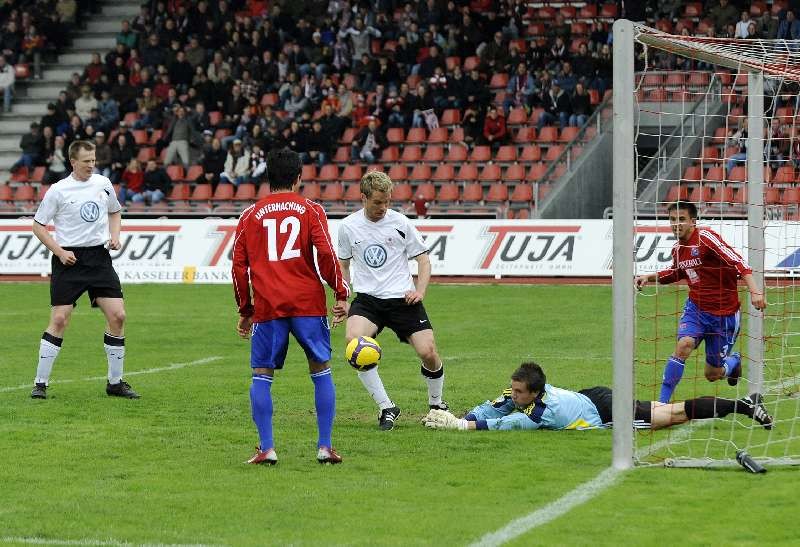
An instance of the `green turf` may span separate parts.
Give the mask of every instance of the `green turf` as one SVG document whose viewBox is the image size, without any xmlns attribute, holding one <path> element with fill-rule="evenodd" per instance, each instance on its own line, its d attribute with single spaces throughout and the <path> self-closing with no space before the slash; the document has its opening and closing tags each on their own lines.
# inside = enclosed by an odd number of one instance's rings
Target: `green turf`
<svg viewBox="0 0 800 547">
<path fill-rule="evenodd" d="M 257 440 L 249 413 L 248 344 L 236 336 L 232 290 L 226 286 L 126 286 L 128 320 L 126 370 L 130 373 L 204 360 L 208 362 L 126 377 L 143 398 L 133 401 L 106 398 L 103 379 L 106 369 L 102 345 L 103 317 L 83 300 L 72 318 L 46 401 L 28 399 L 40 337 L 47 320 L 48 287 L 44 284 L 0 284 L 0 490 L 0 541 L 22 538 L 150 543 L 198 543 L 240 545 L 464 545 L 551 502 L 606 469 L 610 460 L 611 432 L 430 432 L 418 424 L 428 402 L 413 352 L 386 333 L 380 337 L 385 357 L 380 369 L 388 391 L 404 411 L 394 432 L 377 431 L 376 410 L 351 369 L 342 363 L 343 330 L 333 331 L 338 410 L 333 442 L 346 461 L 338 467 L 316 465 L 313 390 L 299 349 L 292 345 L 286 369 L 277 374 L 274 386 L 276 446 L 281 463 L 273 468 L 243 466 Z M 611 383 L 611 292 L 609 287 L 531 286 L 441 286 L 432 286 L 426 302 L 446 366 L 445 397 L 457 413 L 499 393 L 513 368 L 524 359 L 540 360 L 553 384 L 572 389 Z M 739 469 L 708 471 L 649 468 L 633 470 L 594 500 L 517 539 L 513 544 L 780 544 L 794 540 L 795 470 L 774 468 L 766 476 L 747 475 Z M 756 444 L 765 442 L 767 433 L 735 425 Z M 660 320 L 660 336 L 674 335 L 674 321 Z M 703 383 L 696 388 L 733 394 L 733 389 Z M 732 422 L 724 419 L 714 430 L 728 438 Z M 653 386 L 639 381 L 639 397 L 653 393 Z M 659 360 L 671 351 L 670 341 L 659 344 Z M 639 312 L 647 316 L 656 299 L 649 299 Z M 674 309 L 677 299 L 662 298 Z M 693 387 L 681 385 L 685 397 Z M 640 336 L 653 327 L 641 325 Z"/>
</svg>

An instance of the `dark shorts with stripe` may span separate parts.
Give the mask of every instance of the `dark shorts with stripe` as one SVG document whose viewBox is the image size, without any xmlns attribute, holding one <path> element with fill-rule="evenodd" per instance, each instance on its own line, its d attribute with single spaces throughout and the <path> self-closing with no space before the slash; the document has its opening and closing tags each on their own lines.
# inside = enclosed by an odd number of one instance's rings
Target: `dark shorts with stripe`
<svg viewBox="0 0 800 547">
<path fill-rule="evenodd" d="M 57 256 L 53 255 L 52 260 L 52 269 L 50 290 L 52 306 L 67 305 L 74 305 L 83 293 L 88 291 L 89 297 L 93 307 L 97 306 L 96 299 L 104 297 L 113 298 L 124 298 L 119 278 L 113 267 L 110 255 L 105 246 L 96 246 L 92 247 L 64 247 L 75 254 L 77 261 L 73 266 L 64 266 Z"/>
<path fill-rule="evenodd" d="M 408 305 L 403 298 L 380 299 L 360 292 L 351 304 L 348 316 L 363 316 L 379 327 L 376 335 L 386 327 L 395 332 L 399 340 L 407 343 L 409 336 L 416 332 L 433 328 L 422 303 Z"/>
<path fill-rule="evenodd" d="M 613 422 L 612 409 L 612 390 L 604 386 L 598 386 L 581 390 L 578 392 L 589 398 L 596 408 L 601 419 L 604 424 L 608 424 Z M 634 403 L 634 421 L 641 422 L 647 424 L 651 424 L 651 405 L 650 401 L 642 401 L 636 400 Z"/>
</svg>

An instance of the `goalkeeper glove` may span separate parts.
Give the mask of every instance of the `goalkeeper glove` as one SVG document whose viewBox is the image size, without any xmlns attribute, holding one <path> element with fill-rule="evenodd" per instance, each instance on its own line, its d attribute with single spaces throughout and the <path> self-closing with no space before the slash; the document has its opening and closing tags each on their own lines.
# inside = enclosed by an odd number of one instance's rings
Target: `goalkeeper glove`
<svg viewBox="0 0 800 547">
<path fill-rule="evenodd" d="M 448 411 L 439 409 L 432 409 L 425 417 L 423 421 L 424 425 L 429 428 L 438 429 L 467 430 L 467 420 L 458 418 Z"/>
</svg>

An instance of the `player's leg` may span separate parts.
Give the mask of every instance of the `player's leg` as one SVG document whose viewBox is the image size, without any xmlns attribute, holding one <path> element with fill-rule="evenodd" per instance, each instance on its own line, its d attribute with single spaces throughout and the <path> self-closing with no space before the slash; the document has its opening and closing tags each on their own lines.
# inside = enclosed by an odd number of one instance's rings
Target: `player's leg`
<svg viewBox="0 0 800 547">
<path fill-rule="evenodd" d="M 335 413 L 335 389 L 329 364 L 331 356 L 330 332 L 327 317 L 299 317 L 290 319 L 291 331 L 294 336 L 305 352 L 308 362 L 311 379 L 314 385 L 315 398 L 315 406 L 318 430 L 317 460 L 321 463 L 341 463 L 341 458 L 332 447 L 332 432 Z"/>
<path fill-rule="evenodd" d="M 749 396 L 737 400 L 715 397 L 702 397 L 688 400 L 678 404 L 683 405 L 687 420 L 725 417 L 732 413 L 741 414 L 753 419 L 767 429 L 771 429 L 773 421 L 763 404 L 762 395 L 755 393 Z"/>
<path fill-rule="evenodd" d="M 272 464 L 277 463 L 277 457 L 274 450 L 273 427 L 272 429 L 273 406 L 271 390 L 275 370 L 283 367 L 288 347 L 289 321 L 285 319 L 274 319 L 274 320 L 253 324 L 251 339 L 251 358 L 252 382 L 250 390 L 251 414 L 259 435 L 259 445 L 257 453 L 246 463 L 257 464 Z"/>
<path fill-rule="evenodd" d="M 383 303 L 378 299 L 366 295 L 358 294 L 351 304 L 346 325 L 345 344 L 360 336 L 376 337 L 383 324 L 379 314 L 385 311 L 379 308 Z M 394 421 L 400 414 L 400 410 L 389 397 L 378 372 L 377 366 L 366 370 L 357 371 L 359 380 L 378 406 L 380 411 L 379 422 L 380 429 L 389 430 L 393 428 Z"/>
<path fill-rule="evenodd" d="M 676 348 L 672 356 L 666 360 L 659 399 L 663 403 L 668 403 L 671 399 L 675 389 L 683 376 L 686 360 L 697 346 L 703 331 L 699 316 L 699 311 L 691 300 L 687 299 L 679 325 Z"/>
<path fill-rule="evenodd" d="M 444 373 L 443 364 L 436 348 L 434 336 L 432 328 L 412 333 L 408 338 L 409 343 L 415 350 L 421 361 L 421 373 L 427 385 L 428 391 L 428 402 L 430 410 L 435 408 L 447 410 L 448 406 L 442 399 L 444 380 Z"/>
<path fill-rule="evenodd" d="M 648 404 L 647 400 L 638 404 L 635 408 L 635 420 L 649 421 L 651 429 L 656 430 L 684 423 L 690 419 L 686 415 L 684 402 L 671 403 L 649 402 L 650 408 L 648 417 L 642 407 Z"/>
<path fill-rule="evenodd" d="M 731 352 L 738 337 L 740 322 L 740 312 L 726 316 L 711 316 L 709 327 L 705 340 L 706 357 L 705 374 L 707 380 L 712 382 L 727 377 L 730 385 L 735 386 L 740 378 L 742 369 L 741 362 L 741 355 L 737 352 Z"/>
<path fill-rule="evenodd" d="M 39 356 L 37 366 L 37 370 L 33 389 L 31 393 L 31 398 L 46 399 L 46 391 L 54 363 L 61 349 L 64 334 L 70 319 L 74 306 L 70 304 L 64 305 L 52 306 L 48 325 L 40 340 Z"/>
<path fill-rule="evenodd" d="M 93 302 L 101 309 L 106 319 L 106 329 L 104 333 L 104 350 L 107 356 L 108 370 L 108 377 L 106 392 L 109 396 L 115 396 L 132 399 L 140 398 L 138 394 L 123 380 L 125 353 L 125 346 L 124 325 L 126 317 L 123 298 L 115 297 L 96 297 Z"/>
</svg>

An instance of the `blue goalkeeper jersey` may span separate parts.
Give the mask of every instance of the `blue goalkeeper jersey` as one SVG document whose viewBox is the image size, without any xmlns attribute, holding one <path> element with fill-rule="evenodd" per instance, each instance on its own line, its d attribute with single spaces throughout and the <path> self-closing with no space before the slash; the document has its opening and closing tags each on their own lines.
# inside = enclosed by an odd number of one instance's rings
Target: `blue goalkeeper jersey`
<svg viewBox="0 0 800 547">
<path fill-rule="evenodd" d="M 525 408 L 517 408 L 511 398 L 511 388 L 506 389 L 495 401 L 488 401 L 474 408 L 465 418 L 476 423 L 477 429 L 500 430 L 523 429 L 527 430 L 544 429 L 558 430 L 571 429 L 594 429 L 603 427 L 602 421 L 596 407 L 589 398 L 580 393 L 559 388 L 546 384 L 542 394 Z"/>
</svg>

